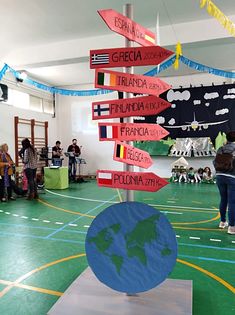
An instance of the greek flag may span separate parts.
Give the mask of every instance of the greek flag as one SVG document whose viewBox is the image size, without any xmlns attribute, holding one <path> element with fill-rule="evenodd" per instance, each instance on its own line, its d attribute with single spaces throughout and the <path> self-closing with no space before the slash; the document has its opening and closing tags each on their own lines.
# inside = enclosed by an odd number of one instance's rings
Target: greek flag
<svg viewBox="0 0 235 315">
<path fill-rule="evenodd" d="M 109 64 L 109 55 L 108 53 L 104 53 L 102 54 L 92 54 L 92 59 L 91 64 L 93 65 L 102 64 L 100 65 L 105 64 Z"/>
</svg>

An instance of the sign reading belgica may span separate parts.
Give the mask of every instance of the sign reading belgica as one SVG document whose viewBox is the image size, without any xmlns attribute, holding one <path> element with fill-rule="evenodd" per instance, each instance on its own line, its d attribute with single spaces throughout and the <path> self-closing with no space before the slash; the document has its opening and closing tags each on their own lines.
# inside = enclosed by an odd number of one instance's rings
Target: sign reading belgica
<svg viewBox="0 0 235 315">
<path fill-rule="evenodd" d="M 151 47 L 141 47 L 119 48 L 110 49 L 90 50 L 90 67 L 91 69 L 103 67 L 103 68 L 122 67 L 138 66 L 151 65 L 157 65 L 159 64 L 174 54 L 175 53 L 159 46 L 153 46 Z"/>
<path fill-rule="evenodd" d="M 146 140 L 153 141 L 157 141 L 163 138 L 169 134 L 169 132 L 159 125 L 155 124 L 133 123 L 99 123 L 99 141 L 112 141 L 116 140 L 127 141 L 136 141 L 134 140 L 142 141 Z"/>
<path fill-rule="evenodd" d="M 149 154 L 149 153 L 134 147 L 123 142 L 117 141 L 115 143 L 113 159 L 117 161 L 144 168 L 149 168 L 153 163 L 153 162 Z"/>
<path fill-rule="evenodd" d="M 101 170 L 97 170 L 97 180 L 98 186 L 103 186 L 113 188 L 117 188 L 131 190 L 137 190 L 153 192 L 157 191 L 168 184 L 166 180 L 161 178 L 153 173 L 149 172 L 142 173 L 140 172 L 127 172 L 119 171 Z"/>
<path fill-rule="evenodd" d="M 92 120 L 104 119 L 117 118 L 135 116 L 144 116 L 155 115 L 170 107 L 172 104 L 158 97 L 154 96 L 144 96 L 140 97 L 116 100 L 110 100 L 94 102 L 92 104 Z"/>
<path fill-rule="evenodd" d="M 112 9 L 107 9 L 105 10 L 98 10 L 98 12 L 108 27 L 113 31 L 121 35 L 122 35 L 132 41 L 134 41 L 144 46 L 154 46 L 155 44 L 155 34 L 152 32 L 146 29 L 129 18 Z"/>
<path fill-rule="evenodd" d="M 171 88 L 171 86 L 159 79 L 155 77 L 150 77 L 142 75 L 137 75 L 107 70 L 101 69 L 95 69 L 95 88 L 105 88 L 111 90 L 127 92 L 133 93 L 137 93 L 153 95 L 158 96 Z"/>
</svg>

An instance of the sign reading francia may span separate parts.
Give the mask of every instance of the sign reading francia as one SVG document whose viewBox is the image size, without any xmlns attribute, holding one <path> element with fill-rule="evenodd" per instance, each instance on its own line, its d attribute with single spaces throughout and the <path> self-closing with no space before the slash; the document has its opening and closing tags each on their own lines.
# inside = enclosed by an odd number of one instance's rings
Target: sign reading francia
<svg viewBox="0 0 235 315">
<path fill-rule="evenodd" d="M 142 26 L 138 24 L 129 18 L 112 9 L 108 9 L 104 10 L 98 10 L 98 12 L 108 27 L 113 31 L 119 34 L 124 36 L 130 40 L 134 41 L 138 43 L 143 46 L 154 46 L 155 44 L 155 34 Z"/>
<path fill-rule="evenodd" d="M 159 140 L 163 138 L 169 134 L 169 132 L 159 125 L 155 124 L 148 124 L 140 123 L 142 124 L 134 123 L 99 123 L 99 141 L 112 141 L 116 140 L 127 141 L 132 141 L 137 140 L 142 141 L 146 140 L 155 141 Z"/>
<path fill-rule="evenodd" d="M 175 53 L 159 46 L 153 46 L 151 47 L 142 47 L 120 48 L 109 49 L 91 50 L 90 53 L 90 67 L 91 69 L 103 67 L 103 68 L 120 67 L 138 66 L 151 65 L 156 65 L 162 62 Z"/>
<path fill-rule="evenodd" d="M 159 79 L 155 77 L 150 77 L 142 75 L 127 74 L 125 73 L 107 70 L 101 69 L 96 69 L 95 76 L 95 88 L 105 88 L 110 90 L 114 90 L 135 93 L 148 94 L 158 96 L 162 93 L 170 89 L 171 86 Z"/>
<path fill-rule="evenodd" d="M 113 159 L 117 161 L 141 167 L 146 169 L 150 167 L 153 163 L 153 162 L 149 154 L 146 152 L 119 141 L 116 141 L 115 143 Z"/>
<path fill-rule="evenodd" d="M 131 190 L 137 190 L 154 192 L 159 190 L 168 184 L 166 180 L 161 178 L 153 173 L 149 172 L 144 173 L 138 172 L 127 172 L 119 171 L 101 170 L 97 170 L 97 180 L 98 186 L 103 186 L 113 188 L 117 188 Z"/>
<path fill-rule="evenodd" d="M 170 107 L 172 104 L 158 97 L 154 96 L 144 96 L 142 97 L 138 97 L 125 99 L 115 100 L 109 100 L 97 102 L 92 103 L 92 120 L 104 119 L 125 117 L 136 116 L 144 116 L 155 115 Z"/>
</svg>

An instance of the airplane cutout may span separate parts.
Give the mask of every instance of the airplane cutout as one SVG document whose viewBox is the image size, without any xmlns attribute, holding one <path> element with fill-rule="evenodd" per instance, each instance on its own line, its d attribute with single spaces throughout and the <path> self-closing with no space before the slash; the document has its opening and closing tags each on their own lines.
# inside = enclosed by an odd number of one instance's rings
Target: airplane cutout
<svg viewBox="0 0 235 315">
<path fill-rule="evenodd" d="M 194 120 L 191 122 L 186 122 L 186 124 L 185 125 L 171 126 L 167 126 L 165 125 L 162 127 L 175 129 L 177 128 L 181 128 L 184 131 L 190 131 L 190 128 L 192 128 L 195 132 L 198 128 L 200 132 L 201 131 L 203 127 L 203 129 L 208 129 L 209 126 L 221 124 L 226 122 L 229 120 L 224 120 L 224 121 L 208 123 L 203 121 L 197 121 L 195 115 L 195 111 L 194 114 Z"/>
</svg>

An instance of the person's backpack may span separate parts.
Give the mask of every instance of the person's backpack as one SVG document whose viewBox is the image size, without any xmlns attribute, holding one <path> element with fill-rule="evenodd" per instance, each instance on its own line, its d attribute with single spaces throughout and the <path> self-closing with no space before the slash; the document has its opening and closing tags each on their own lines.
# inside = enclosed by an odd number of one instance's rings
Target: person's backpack
<svg viewBox="0 0 235 315">
<path fill-rule="evenodd" d="M 232 153 L 225 153 L 222 148 L 222 151 L 216 155 L 214 162 L 214 164 L 215 170 L 220 172 L 227 171 L 231 171 L 233 169 L 233 165 L 234 157 Z"/>
</svg>

